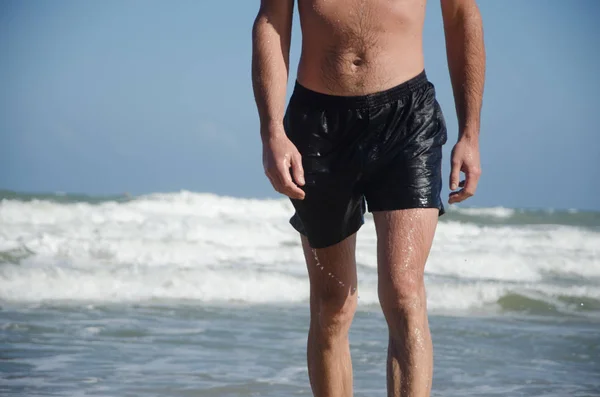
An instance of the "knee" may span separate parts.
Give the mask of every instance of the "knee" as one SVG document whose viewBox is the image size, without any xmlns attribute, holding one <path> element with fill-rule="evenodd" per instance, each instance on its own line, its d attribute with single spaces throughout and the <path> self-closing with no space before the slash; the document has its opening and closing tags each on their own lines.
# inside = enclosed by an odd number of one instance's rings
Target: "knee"
<svg viewBox="0 0 600 397">
<path fill-rule="evenodd" d="M 312 314 L 318 333 L 325 338 L 337 337 L 347 335 L 355 313 L 357 304 L 356 292 L 351 293 L 341 287 L 339 292 L 323 294 L 316 299 L 312 309 Z"/>
<path fill-rule="evenodd" d="M 426 298 L 423 274 L 420 273 L 407 272 L 387 280 L 380 280 L 378 290 L 380 302 L 385 315 L 389 318 L 405 318 L 421 314 L 426 311 Z"/>
</svg>

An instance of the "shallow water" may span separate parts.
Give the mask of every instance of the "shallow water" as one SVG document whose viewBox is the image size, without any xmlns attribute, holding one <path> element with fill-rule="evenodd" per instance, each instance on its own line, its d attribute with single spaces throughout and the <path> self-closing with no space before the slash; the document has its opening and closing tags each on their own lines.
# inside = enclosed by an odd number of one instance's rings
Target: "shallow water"
<svg viewBox="0 0 600 397">
<path fill-rule="evenodd" d="M 5 395 L 50 396 L 54 395 L 71 396 L 267 396 L 310 395 L 305 360 L 305 349 L 308 315 L 306 305 L 198 305 L 188 302 L 164 302 L 160 304 L 126 305 L 4 305 L 1 314 L 0 338 L 2 355 L 0 391 Z M 501 315 L 497 316 L 438 314 L 430 317 L 435 353 L 435 366 L 433 396 L 600 396 L 600 322 L 583 317 Z M 385 361 L 387 344 L 385 322 L 378 308 L 362 304 L 357 313 L 351 331 L 351 352 L 353 359 L 356 396 L 385 396 Z"/>
</svg>

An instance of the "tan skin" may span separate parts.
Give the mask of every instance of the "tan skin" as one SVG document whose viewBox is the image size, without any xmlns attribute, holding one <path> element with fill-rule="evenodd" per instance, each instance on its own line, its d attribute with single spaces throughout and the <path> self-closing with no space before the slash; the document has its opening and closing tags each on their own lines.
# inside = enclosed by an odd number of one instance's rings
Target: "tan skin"
<svg viewBox="0 0 600 397">
<path fill-rule="evenodd" d="M 361 95 L 381 91 L 406 81 L 424 70 L 422 34 L 425 12 L 425 0 L 298 0 L 302 32 L 302 50 L 297 79 L 299 83 L 314 91 L 335 95 Z M 433 357 L 427 317 L 425 289 L 423 281 L 424 268 L 436 228 L 438 215 L 435 208 L 374 212 L 378 241 L 379 298 L 389 329 L 387 376 L 388 396 L 428 396 L 431 388 Z M 315 250 L 302 238 L 311 286 L 311 320 L 307 350 L 310 383 L 315 396 L 352 396 L 352 370 L 347 336 L 356 305 L 356 265 L 354 257 L 355 235 L 333 246 Z M 294 0 L 263 0 L 253 27 L 253 83 L 260 120 L 265 172 L 275 190 L 291 198 L 304 199 L 304 191 L 300 188 L 304 183 L 301 154 L 285 135 L 283 125 Z M 441 0 L 449 68 L 459 123 L 459 138 L 452 151 L 449 203 L 461 202 L 475 194 L 480 174 L 478 141 L 485 69 L 485 56 L 481 19 L 475 0 Z M 324 278 L 317 269 L 321 265 L 343 282 L 344 288 Z M 460 172 L 465 173 L 465 181 L 459 182 Z"/>
</svg>

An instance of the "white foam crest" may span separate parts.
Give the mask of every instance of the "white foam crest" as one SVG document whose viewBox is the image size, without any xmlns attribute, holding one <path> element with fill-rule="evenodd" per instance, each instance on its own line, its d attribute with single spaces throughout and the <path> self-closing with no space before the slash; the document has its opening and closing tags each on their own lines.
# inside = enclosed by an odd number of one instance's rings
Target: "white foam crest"
<svg viewBox="0 0 600 397">
<path fill-rule="evenodd" d="M 600 234 L 570 226 L 513 226 L 495 227 L 449 222 L 439 224 L 428 268 L 430 272 L 438 274 L 449 274 L 462 277 L 491 278 L 500 280 L 533 281 L 539 280 L 548 272 L 586 277 L 600 277 Z"/>
<path fill-rule="evenodd" d="M 241 199 L 186 192 L 171 194 L 153 194 L 123 203 L 105 202 L 98 204 L 3 200 L 0 204 L 0 261 L 9 249 L 17 251 L 20 265 L 1 264 L 0 269 L 0 299 L 31 301 L 53 299 L 91 300 L 131 300 L 184 298 L 202 301 L 295 302 L 307 298 L 307 276 L 297 233 L 287 224 L 293 209 L 288 200 Z M 467 308 L 496 300 L 514 286 L 526 284 L 553 293 L 546 284 L 551 277 L 569 277 L 583 282 L 591 278 L 600 278 L 600 233 L 576 227 L 547 225 L 529 226 L 495 226 L 441 220 L 426 269 L 427 277 L 454 281 L 430 282 L 430 305 L 435 308 Z M 376 303 L 376 238 L 372 219 L 369 215 L 358 236 L 359 288 L 361 302 Z M 585 287 L 581 296 L 595 297 L 594 291 Z"/>
<path fill-rule="evenodd" d="M 287 275 L 256 272 L 251 269 L 241 270 L 194 270 L 163 268 L 155 268 L 150 271 L 133 267 L 125 269 L 96 269 L 92 272 L 83 272 L 77 269 L 39 267 L 24 268 L 15 266 L 6 266 L 1 269 L 2 285 L 0 292 L 0 299 L 10 301 L 36 302 L 50 300 L 99 301 L 117 302 L 136 301 L 143 301 L 151 299 L 190 299 L 204 302 L 239 301 L 255 303 L 304 301 L 308 298 L 308 285 L 306 280 Z"/>
<path fill-rule="evenodd" d="M 454 222 L 442 222 L 438 225 L 433 245 L 426 267 L 426 273 L 438 275 L 450 275 L 455 277 L 479 280 L 526 281 L 539 281 L 549 273 L 581 277 L 600 277 L 600 233 L 569 226 L 544 225 L 540 226 L 487 226 Z M 368 219 L 358 240 L 357 261 L 375 269 L 376 265 L 375 251 L 376 240 L 373 222 Z"/>
<path fill-rule="evenodd" d="M 484 216 L 498 218 L 509 218 L 515 214 L 515 210 L 510 208 L 499 207 L 483 208 L 461 208 L 454 205 L 449 206 L 449 211 L 455 212 L 466 215 L 473 216 Z"/>
<path fill-rule="evenodd" d="M 161 265 L 166 263 L 196 265 L 200 263 L 215 263 L 254 258 L 258 260 L 274 256 L 272 251 L 281 244 L 297 245 L 297 234 L 286 224 L 292 208 L 282 200 L 253 200 L 225 198 L 207 194 L 192 194 L 185 192 L 179 194 L 146 196 L 134 201 L 120 204 L 111 202 L 94 205 L 85 203 L 65 204 L 37 201 L 28 202 L 4 201 L 0 206 L 0 251 L 6 251 L 24 246 L 33 251 L 41 258 L 52 257 L 89 264 L 91 260 L 101 260 L 113 263 L 136 263 Z"/>
<path fill-rule="evenodd" d="M 284 303 L 307 302 L 309 291 L 307 279 L 278 273 L 257 272 L 251 269 L 208 270 L 160 268 L 96 269 L 92 272 L 83 272 L 78 269 L 39 267 L 24 268 L 17 266 L 4 266 L 0 274 L 2 278 L 0 300 L 21 302 L 76 301 L 123 302 L 174 299 L 182 299 L 208 303 L 237 301 L 252 303 Z M 600 299 L 600 290 L 591 286 L 577 286 L 565 287 L 533 283 L 525 284 L 505 283 L 493 281 L 478 281 L 470 283 L 439 280 L 426 281 L 428 308 L 434 311 L 457 310 L 471 310 L 493 305 L 502 297 L 510 293 L 518 293 L 526 296 L 533 293 L 542 296 L 544 301 L 553 296 L 575 296 Z M 376 282 L 371 279 L 358 282 L 359 305 L 378 305 L 377 288 Z"/>
<path fill-rule="evenodd" d="M 478 309 L 486 306 L 495 305 L 499 299 L 509 294 L 517 294 L 530 297 L 550 303 L 557 302 L 553 297 L 564 296 L 593 298 L 600 299 L 600 290 L 590 286 L 574 286 L 564 287 L 545 284 L 523 284 L 488 282 L 481 281 L 468 284 L 459 284 L 447 282 L 428 282 L 428 306 L 434 310 L 467 310 Z"/>
<path fill-rule="evenodd" d="M 177 193 L 147 195 L 124 203 L 109 201 L 96 204 L 91 204 L 83 202 L 73 203 L 59 203 L 41 200 L 34 200 L 27 202 L 12 200 L 3 200 L 0 204 L 0 223 L 15 223 L 44 224 L 62 222 L 75 222 L 84 220 L 96 224 L 100 224 L 112 221 L 123 222 L 144 222 L 149 216 L 173 216 L 178 217 L 185 216 L 217 219 L 226 221 L 230 220 L 255 219 L 259 214 L 262 219 L 270 219 L 274 217 L 288 216 L 292 207 L 288 200 L 282 199 L 248 199 L 219 196 L 207 193 L 194 193 L 184 191 Z"/>
</svg>

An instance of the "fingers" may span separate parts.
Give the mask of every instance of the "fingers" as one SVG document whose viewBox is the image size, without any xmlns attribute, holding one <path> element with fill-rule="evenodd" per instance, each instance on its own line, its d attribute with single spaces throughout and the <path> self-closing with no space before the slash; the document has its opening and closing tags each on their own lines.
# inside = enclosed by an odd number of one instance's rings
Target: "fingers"
<svg viewBox="0 0 600 397">
<path fill-rule="evenodd" d="M 469 197 L 464 191 L 464 189 L 461 189 L 461 190 L 453 192 L 450 193 L 448 202 L 450 203 L 448 204 L 453 204 L 461 202 L 465 200 Z"/>
<path fill-rule="evenodd" d="M 301 155 L 298 153 L 292 157 L 292 164 L 291 164 L 293 176 L 295 181 L 297 185 L 302 186 L 305 184 L 304 175 L 304 171 L 302 165 Z"/>
<path fill-rule="evenodd" d="M 268 169 L 266 173 L 275 190 L 293 199 L 303 199 L 305 195 L 304 191 L 297 186 L 292 179 L 290 168 L 291 166 L 294 173 L 294 178 L 297 180 L 302 180 L 302 184 L 304 184 L 303 172 L 302 171 L 301 164 L 298 166 L 295 161 L 290 161 L 290 158 L 286 158 L 274 167 Z"/>
<path fill-rule="evenodd" d="M 474 195 L 477 188 L 479 177 L 480 179 L 481 172 L 478 168 L 472 167 L 467 170 L 465 184 L 463 189 L 470 197 Z"/>
<path fill-rule="evenodd" d="M 469 167 L 465 173 L 466 179 L 458 185 L 463 188 L 458 191 L 450 193 L 448 202 L 452 204 L 461 202 L 474 195 L 477 188 L 478 183 L 481 173 L 480 169 L 477 167 Z"/>
<path fill-rule="evenodd" d="M 450 183 L 450 190 L 455 190 L 458 188 L 459 182 L 461 165 L 463 165 L 458 161 L 453 159 L 451 164 Z"/>
</svg>

